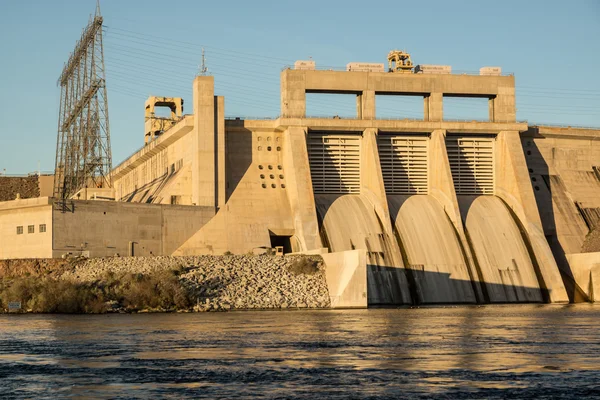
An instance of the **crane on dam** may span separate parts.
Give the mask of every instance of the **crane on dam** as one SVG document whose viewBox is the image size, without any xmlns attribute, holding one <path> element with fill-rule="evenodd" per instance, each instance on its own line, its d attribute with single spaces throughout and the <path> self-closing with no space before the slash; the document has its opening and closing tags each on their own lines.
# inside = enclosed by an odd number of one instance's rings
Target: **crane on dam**
<svg viewBox="0 0 600 400">
<path fill-rule="evenodd" d="M 410 54 L 404 51 L 397 50 L 393 50 L 389 52 L 387 57 L 388 61 L 388 72 L 411 73 L 413 69 L 413 64 L 411 59 Z"/>
</svg>

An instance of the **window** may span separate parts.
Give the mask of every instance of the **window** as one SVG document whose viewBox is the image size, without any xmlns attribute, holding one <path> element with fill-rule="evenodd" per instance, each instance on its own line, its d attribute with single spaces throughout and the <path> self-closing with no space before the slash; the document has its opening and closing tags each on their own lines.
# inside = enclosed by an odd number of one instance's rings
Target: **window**
<svg viewBox="0 0 600 400">
<path fill-rule="evenodd" d="M 23 234 L 23 226 L 17 226 L 17 235 L 19 235 Z"/>
<path fill-rule="evenodd" d="M 33 225 L 29 225 L 28 228 L 28 233 L 34 233 L 35 230 L 35 226 Z"/>
<path fill-rule="evenodd" d="M 39 227 L 39 233 L 45 233 L 46 231 L 46 224 L 40 224 Z"/>
</svg>

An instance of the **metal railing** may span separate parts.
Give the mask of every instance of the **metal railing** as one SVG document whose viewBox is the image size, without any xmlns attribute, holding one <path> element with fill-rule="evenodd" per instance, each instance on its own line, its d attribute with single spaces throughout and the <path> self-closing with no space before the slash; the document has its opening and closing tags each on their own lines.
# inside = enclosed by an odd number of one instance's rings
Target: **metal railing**
<svg viewBox="0 0 600 400">
<path fill-rule="evenodd" d="M 545 127 L 568 128 L 585 129 L 600 130 L 600 126 L 588 126 L 572 124 L 566 125 L 562 124 L 542 123 L 533 122 L 529 123 L 530 128 L 531 127 Z"/>
<path fill-rule="evenodd" d="M 21 174 L 7 173 L 3 170 L 4 171 L 0 171 L 0 177 L 12 177 L 16 178 L 20 177 L 22 178 L 27 177 L 40 176 L 49 175 L 53 175 L 55 171 L 38 171 L 30 172 L 26 174 Z"/>
<path fill-rule="evenodd" d="M 478 71 L 460 70 L 453 70 L 448 73 L 443 73 L 440 75 L 462 75 L 485 76 L 514 76 L 514 72 L 504 72 L 497 74 L 482 74 Z M 316 66 L 313 68 L 299 68 L 298 70 L 308 70 L 331 71 L 358 72 L 356 71 L 348 71 L 346 67 L 336 66 Z M 295 65 L 286 65 L 280 69 L 281 71 L 288 70 L 296 70 Z M 411 72 L 411 74 L 422 74 L 429 75 L 433 73 L 419 73 Z M 386 69 L 384 72 L 394 73 Z"/>
<path fill-rule="evenodd" d="M 264 116 L 260 117 L 248 116 L 225 116 L 225 120 L 229 121 L 233 121 L 254 120 L 276 120 L 280 118 L 282 116 L 279 115 L 275 116 Z"/>
<path fill-rule="evenodd" d="M 421 117 L 403 117 L 385 116 L 383 117 L 375 117 L 373 120 L 383 121 L 381 120 L 405 121 L 430 122 L 478 122 L 501 123 L 528 123 L 528 120 L 504 121 L 491 121 L 486 118 L 445 118 L 441 121 L 428 121 Z M 364 120 L 353 116 L 327 115 L 324 114 L 320 115 L 307 115 L 303 117 L 296 117 L 302 119 L 320 119 L 335 120 L 339 119 L 344 120 Z M 224 120 L 231 121 L 258 120 L 276 120 L 280 118 L 297 118 L 295 117 L 287 117 L 279 115 L 278 116 L 270 117 L 230 116 L 226 116 Z"/>
</svg>

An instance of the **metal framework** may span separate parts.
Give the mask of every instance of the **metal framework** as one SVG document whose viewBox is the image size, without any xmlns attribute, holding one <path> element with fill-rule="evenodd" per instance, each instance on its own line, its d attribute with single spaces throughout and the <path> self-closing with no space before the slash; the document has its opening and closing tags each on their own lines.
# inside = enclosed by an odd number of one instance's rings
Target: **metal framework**
<svg viewBox="0 0 600 400">
<path fill-rule="evenodd" d="M 379 155 L 385 189 L 387 194 L 428 194 L 428 137 L 415 135 L 407 136 L 399 136 L 381 133 L 377 136 L 379 152 Z"/>
<path fill-rule="evenodd" d="M 308 153 L 314 194 L 347 193 L 360 193 L 360 134 L 339 134 L 320 132 L 311 132 L 308 136 Z"/>
<path fill-rule="evenodd" d="M 103 51 L 102 30 L 103 21 L 98 3 L 94 16 L 90 20 L 63 69 L 57 83 L 61 88 L 55 168 L 54 197 L 61 199 L 68 199 L 81 189 L 86 187 L 103 188 L 112 186 L 110 174 L 112 166 L 107 94 L 105 82 L 105 71 Z"/>
</svg>

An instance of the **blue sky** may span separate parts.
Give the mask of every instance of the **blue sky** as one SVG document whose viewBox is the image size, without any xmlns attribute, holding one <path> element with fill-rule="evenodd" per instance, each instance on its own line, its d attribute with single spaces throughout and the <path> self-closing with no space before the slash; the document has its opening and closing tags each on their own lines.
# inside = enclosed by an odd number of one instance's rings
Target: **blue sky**
<svg viewBox="0 0 600 400">
<path fill-rule="evenodd" d="M 518 119 L 532 122 L 571 125 L 600 126 L 600 0 L 564 1 L 376 1 L 210 1 L 102 0 L 101 7 L 105 22 L 105 53 L 113 158 L 114 166 L 143 144 L 143 103 L 148 95 L 179 96 L 186 100 L 186 113 L 191 113 L 191 84 L 201 59 L 201 48 L 205 48 L 209 72 L 215 76 L 217 94 L 225 96 L 227 116 L 272 117 L 279 114 L 279 71 L 296 60 L 312 58 L 320 66 L 343 67 L 350 61 L 385 62 L 388 51 L 398 48 L 409 51 L 415 64 L 450 64 L 455 71 L 478 71 L 481 66 L 499 66 L 516 76 Z M 12 175 L 37 171 L 39 161 L 42 171 L 53 170 L 56 145 L 59 91 L 56 82 L 63 66 L 95 7 L 95 0 L 0 0 L 0 169 Z M 352 112 L 355 100 L 339 96 L 308 99 L 308 113 L 312 115 L 345 115 Z M 410 99 L 377 99 L 382 115 L 418 118 L 423 105 Z M 478 101 L 459 100 L 444 107 L 445 116 L 457 118 L 486 117 L 487 105 Z"/>
</svg>

